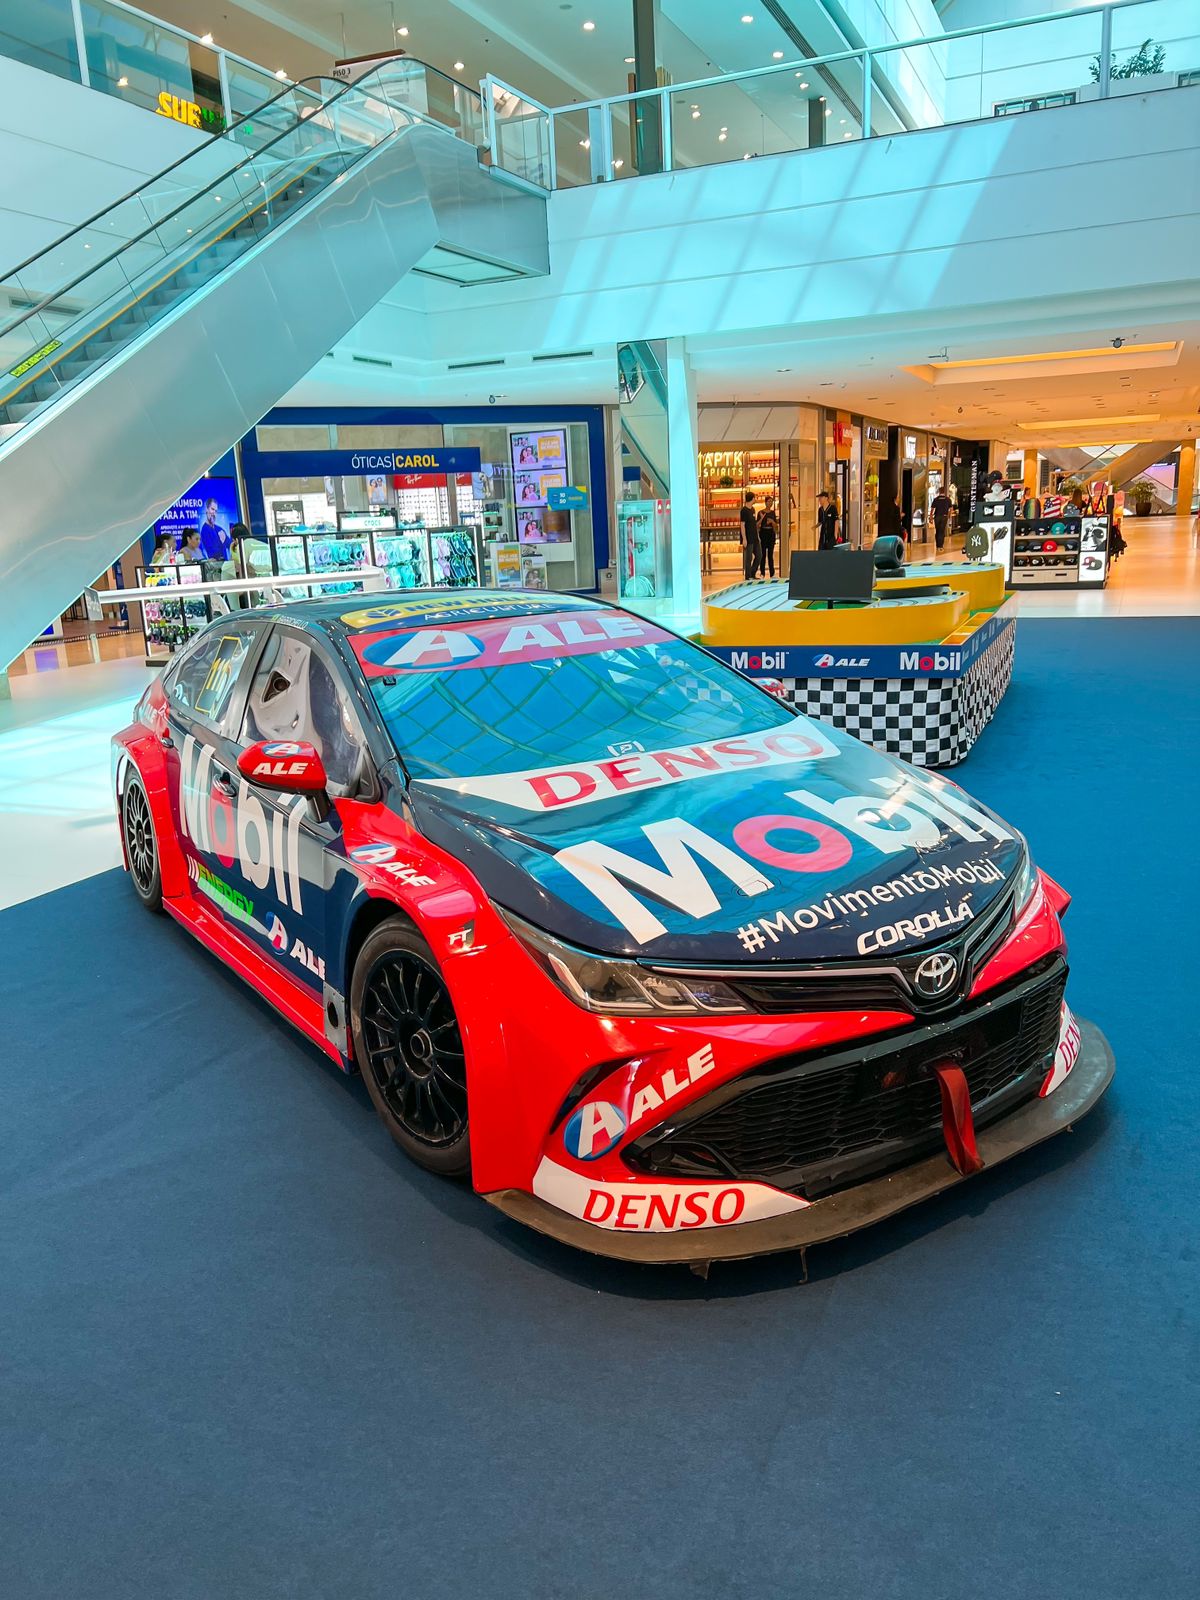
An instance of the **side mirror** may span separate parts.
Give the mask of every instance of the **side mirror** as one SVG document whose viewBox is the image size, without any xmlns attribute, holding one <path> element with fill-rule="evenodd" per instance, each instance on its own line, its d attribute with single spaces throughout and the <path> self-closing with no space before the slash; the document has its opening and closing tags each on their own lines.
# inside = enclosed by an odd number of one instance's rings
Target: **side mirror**
<svg viewBox="0 0 1200 1600">
<path fill-rule="evenodd" d="M 250 745 L 239 755 L 237 763 L 239 772 L 252 783 L 278 791 L 311 796 L 324 796 L 328 781 L 321 757 L 310 742 L 261 741 Z"/>
</svg>

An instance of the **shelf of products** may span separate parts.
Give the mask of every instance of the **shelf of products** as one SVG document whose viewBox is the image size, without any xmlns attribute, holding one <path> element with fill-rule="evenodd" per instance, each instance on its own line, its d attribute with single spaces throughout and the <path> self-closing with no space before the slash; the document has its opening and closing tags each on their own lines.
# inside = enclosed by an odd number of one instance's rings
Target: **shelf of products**
<svg viewBox="0 0 1200 1600">
<path fill-rule="evenodd" d="M 704 543 L 703 564 L 705 572 L 720 568 L 737 569 L 741 564 L 741 510 L 746 492 L 753 490 L 755 510 L 760 512 L 768 494 L 774 498 L 777 512 L 782 503 L 780 484 L 780 447 L 776 444 L 745 444 L 701 451 L 698 460 L 702 538 Z"/>
<path fill-rule="evenodd" d="M 1107 577 L 1111 517 L 1091 514 L 1080 517 L 1044 517 L 1036 519 L 1014 519 L 1012 502 L 980 503 L 975 521 L 988 535 L 990 557 L 1003 563 L 1007 584 L 1014 589 L 1037 587 L 1104 587 Z"/>
</svg>

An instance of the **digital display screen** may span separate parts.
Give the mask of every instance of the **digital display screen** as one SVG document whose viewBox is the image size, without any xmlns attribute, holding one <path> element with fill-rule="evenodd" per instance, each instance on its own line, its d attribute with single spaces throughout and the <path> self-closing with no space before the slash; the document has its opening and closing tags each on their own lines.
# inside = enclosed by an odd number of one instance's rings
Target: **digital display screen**
<svg viewBox="0 0 1200 1600">
<path fill-rule="evenodd" d="M 232 478 L 205 477 L 197 481 L 189 491 L 166 510 L 152 527 L 149 550 L 153 553 L 154 537 L 160 534 L 173 535 L 177 548 L 185 532 L 199 529 L 201 536 L 199 553 L 203 559 L 227 560 L 230 552 L 230 528 L 240 520 L 236 480 Z"/>
</svg>

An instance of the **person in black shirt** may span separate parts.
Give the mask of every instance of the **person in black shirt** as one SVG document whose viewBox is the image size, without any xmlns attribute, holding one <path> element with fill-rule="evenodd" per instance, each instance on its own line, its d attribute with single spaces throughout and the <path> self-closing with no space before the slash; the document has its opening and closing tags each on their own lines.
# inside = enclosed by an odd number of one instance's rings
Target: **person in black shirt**
<svg viewBox="0 0 1200 1600">
<path fill-rule="evenodd" d="M 939 489 L 931 504 L 931 512 L 934 523 L 936 549 L 939 553 L 944 549 L 949 517 L 952 509 L 952 502 L 944 487 Z"/>
<path fill-rule="evenodd" d="M 818 495 L 818 550 L 835 549 L 838 543 L 837 532 L 839 519 L 836 506 L 827 492 L 823 491 Z"/>
<path fill-rule="evenodd" d="M 758 534 L 761 548 L 760 567 L 760 576 L 765 576 L 768 571 L 771 579 L 775 578 L 776 572 L 774 552 L 778 536 L 778 520 L 772 495 L 766 495 L 764 507 L 758 518 Z"/>
<path fill-rule="evenodd" d="M 762 547 L 759 539 L 758 524 L 753 504 L 755 496 L 753 491 L 747 491 L 740 512 L 742 531 L 744 577 L 748 580 L 755 578 L 762 570 Z"/>
</svg>

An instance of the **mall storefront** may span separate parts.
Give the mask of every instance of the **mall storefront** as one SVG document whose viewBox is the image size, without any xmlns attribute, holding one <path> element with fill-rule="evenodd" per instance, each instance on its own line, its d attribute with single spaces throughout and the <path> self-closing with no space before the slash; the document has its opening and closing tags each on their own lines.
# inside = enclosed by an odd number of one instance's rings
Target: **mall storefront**
<svg viewBox="0 0 1200 1600">
<path fill-rule="evenodd" d="M 596 589 L 596 573 L 609 559 L 603 408 L 485 408 L 424 408 L 275 409 L 241 442 L 239 455 L 247 518 L 253 536 L 268 545 L 273 572 L 374 565 L 384 568 L 389 587 L 494 585 L 563 591 Z"/>
</svg>

